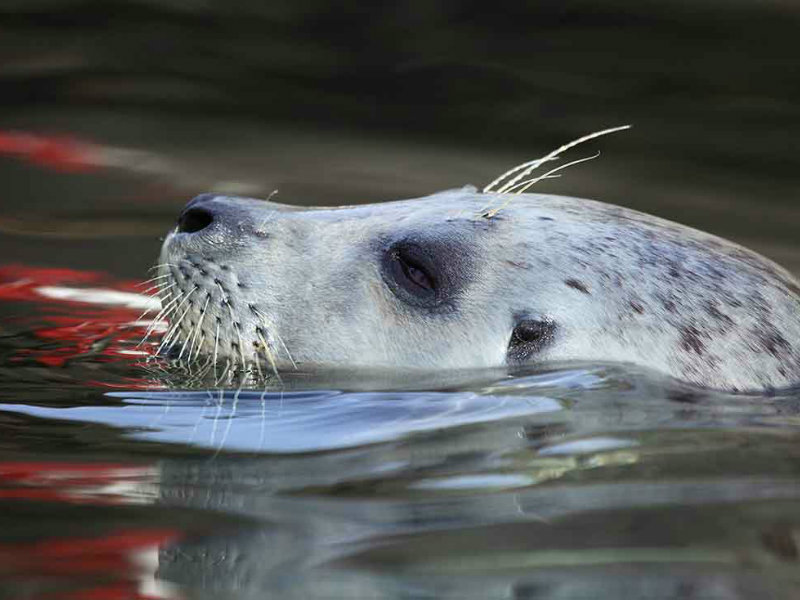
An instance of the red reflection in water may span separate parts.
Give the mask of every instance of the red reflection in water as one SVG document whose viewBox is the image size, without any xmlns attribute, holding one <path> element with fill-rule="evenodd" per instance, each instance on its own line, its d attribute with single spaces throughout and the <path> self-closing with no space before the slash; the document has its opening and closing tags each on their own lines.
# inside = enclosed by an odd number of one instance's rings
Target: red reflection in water
<svg viewBox="0 0 800 600">
<path fill-rule="evenodd" d="M 118 529 L 98 537 L 55 538 L 40 542 L 0 544 L 0 571 L 7 582 L 14 582 L 21 586 L 27 582 L 35 582 L 36 587 L 42 589 L 66 588 L 61 591 L 50 591 L 26 597 L 38 600 L 134 600 L 177 599 L 181 597 L 171 586 L 160 584 L 156 577 L 158 551 L 160 547 L 177 539 L 178 532 L 167 529 L 128 530 Z"/>
<path fill-rule="evenodd" d="M 179 539 L 179 530 L 161 528 L 127 529 L 115 528 L 99 535 L 57 536 L 38 541 L 0 544 L 0 577 L 4 582 L 21 586 L 30 584 L 39 589 L 54 590 L 26 597 L 42 600 L 65 600 L 93 598 L 98 600 L 131 599 L 179 598 L 175 590 L 156 579 L 159 547 Z M 112 506 L 149 504 L 157 500 L 158 468 L 154 465 L 133 465 L 112 463 L 0 462 L 0 501 L 46 502 Z M 95 528 L 96 524 L 87 522 L 87 528 Z"/>
<path fill-rule="evenodd" d="M 55 501 L 81 504 L 91 500 L 92 504 L 108 505 L 138 503 L 149 501 L 155 489 L 158 472 L 153 466 L 134 466 L 121 464 L 61 463 L 37 462 L 0 463 L 0 500 L 18 499 Z"/>
<path fill-rule="evenodd" d="M 148 307 L 157 308 L 157 303 L 140 292 L 141 288 L 136 282 L 111 280 L 102 273 L 62 269 L 39 268 L 20 265 L 0 266 L 0 301 L 22 302 L 40 308 L 41 314 L 29 319 L 31 327 L 29 331 L 40 343 L 17 349 L 10 362 L 34 361 L 41 365 L 55 368 L 62 367 L 75 360 L 89 360 L 102 363 L 139 360 L 152 348 L 152 342 L 138 346 L 150 321 L 139 319 Z M 25 324 L 18 319 L 16 325 Z"/>
<path fill-rule="evenodd" d="M 0 131 L 0 154 L 17 158 L 34 165 L 58 172 L 77 173 L 91 172 L 102 167 L 99 161 L 100 148 L 93 144 L 80 140 L 73 136 L 61 135 L 44 135 L 26 132 L 12 131 Z"/>
</svg>

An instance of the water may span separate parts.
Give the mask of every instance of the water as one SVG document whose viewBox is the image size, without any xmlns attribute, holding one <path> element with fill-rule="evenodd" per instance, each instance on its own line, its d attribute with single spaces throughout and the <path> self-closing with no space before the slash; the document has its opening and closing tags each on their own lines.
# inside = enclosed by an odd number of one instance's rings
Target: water
<svg viewBox="0 0 800 600">
<path fill-rule="evenodd" d="M 800 394 L 786 391 L 770 397 L 725 394 L 690 388 L 653 373 L 616 365 L 568 364 L 545 370 L 426 374 L 290 373 L 263 389 L 229 389 L 185 384 L 191 377 L 147 361 L 138 343 L 147 323 L 136 319 L 146 301 L 128 284 L 85 272 L 30 268 L 4 268 L 0 296 L 17 316 L 5 320 L 1 377 L 0 548 L 3 597 L 282 598 L 564 598 L 615 597 L 702 598 L 795 597 L 800 522 Z"/>
<path fill-rule="evenodd" d="M 208 189 L 264 197 L 276 189 L 285 204 L 342 204 L 412 197 L 468 183 L 482 185 L 507 168 L 589 131 L 633 121 L 634 130 L 602 141 L 603 157 L 538 186 L 536 190 L 597 198 L 651 212 L 740 241 L 800 273 L 797 78 L 791 65 L 800 13 L 790 2 L 692 4 L 574 1 L 469 19 L 470 2 L 345 14 L 313 3 L 304 8 L 241 2 L 234 6 L 198 1 L 92 3 L 25 0 L 0 6 L 2 110 L 0 120 L 0 428 L 0 599 L 499 598 L 796 598 L 800 584 L 800 391 L 763 396 L 731 395 L 691 388 L 649 372 L 611 364 L 562 364 L 539 370 L 432 373 L 291 372 L 269 388 L 220 388 L 145 357 L 142 286 L 164 234 L 187 199 Z"/>
</svg>

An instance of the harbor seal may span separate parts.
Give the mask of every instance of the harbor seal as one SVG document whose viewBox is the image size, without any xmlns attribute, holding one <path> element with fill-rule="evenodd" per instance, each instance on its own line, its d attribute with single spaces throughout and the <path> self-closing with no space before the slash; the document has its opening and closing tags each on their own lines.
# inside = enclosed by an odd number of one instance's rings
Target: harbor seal
<svg viewBox="0 0 800 600">
<path fill-rule="evenodd" d="M 549 195 L 481 191 L 469 186 L 415 199 L 337 208 L 300 208 L 262 200 L 207 194 L 191 200 L 164 241 L 156 276 L 163 309 L 158 318 L 171 322 L 157 349 L 182 360 L 238 368 L 293 368 L 300 364 L 375 368 L 469 369 L 578 360 L 629 363 L 647 367 L 699 386 L 735 391 L 780 389 L 800 382 L 800 286 L 790 273 L 762 256 L 724 239 L 643 213 L 597 201 Z"/>
<path fill-rule="evenodd" d="M 199 355 L 244 366 L 259 357 L 278 368 L 300 364 L 459 369 L 562 360 L 617 361 L 643 365 L 701 386 L 734 390 L 780 388 L 800 381 L 800 286 L 788 272 L 754 252 L 714 236 L 635 211 L 590 200 L 525 193 L 491 219 L 477 216 L 487 203 L 486 195 L 468 187 L 411 200 L 340 208 L 305 209 L 250 199 L 205 194 L 190 202 L 164 243 L 160 260 L 161 300 L 172 327 L 160 345 L 161 350 L 180 341 L 180 358 L 195 361 Z"/>
</svg>

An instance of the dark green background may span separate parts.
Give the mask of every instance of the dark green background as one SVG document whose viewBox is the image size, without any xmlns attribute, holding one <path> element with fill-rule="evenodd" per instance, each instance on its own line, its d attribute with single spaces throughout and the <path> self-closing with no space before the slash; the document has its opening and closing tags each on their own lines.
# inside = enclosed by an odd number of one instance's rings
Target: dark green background
<svg viewBox="0 0 800 600">
<path fill-rule="evenodd" d="M 105 269 L 121 275 L 139 275 L 156 254 L 158 233 L 170 226 L 183 201 L 207 188 L 262 196 L 277 188 L 281 202 L 303 204 L 358 203 L 414 196 L 468 183 L 482 185 L 506 168 L 587 132 L 628 122 L 636 127 L 576 153 L 574 159 L 599 149 L 604 155 L 536 188 L 540 191 L 592 197 L 644 210 L 740 240 L 799 272 L 800 92 L 800 3 L 785 1 L 639 1 L 347 3 L 188 0 L 121 2 L 6 0 L 0 8 L 0 128 L 76 135 L 99 144 L 149 152 L 169 166 L 155 172 L 117 168 L 91 174 L 57 174 L 1 154 L 3 252 L 19 262 Z"/>
</svg>

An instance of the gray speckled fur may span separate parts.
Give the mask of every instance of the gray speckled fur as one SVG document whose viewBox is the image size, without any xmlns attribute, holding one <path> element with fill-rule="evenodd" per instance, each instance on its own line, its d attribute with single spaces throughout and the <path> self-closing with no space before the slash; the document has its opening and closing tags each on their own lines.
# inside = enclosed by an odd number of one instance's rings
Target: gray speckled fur
<svg viewBox="0 0 800 600">
<path fill-rule="evenodd" d="M 467 187 L 413 200 L 329 209 L 301 209 L 258 200 L 224 197 L 206 198 L 205 203 L 225 216 L 199 234 L 170 233 L 164 245 L 160 262 L 176 265 L 171 270 L 182 292 L 196 289 L 181 327 L 188 338 L 206 300 L 209 308 L 197 341 L 205 354 L 214 351 L 214 324 L 219 323 L 220 357 L 242 355 L 238 340 L 246 347 L 246 360 L 252 359 L 256 327 L 265 325 L 256 312 L 269 317 L 269 342 L 280 364 L 288 364 L 287 348 L 296 362 L 341 366 L 447 368 L 503 366 L 516 314 L 551 319 L 559 326 L 554 341 L 532 360 L 594 360 L 636 363 L 702 386 L 734 390 L 760 390 L 782 387 L 800 382 L 800 285 L 788 272 L 762 256 L 726 240 L 646 214 L 590 200 L 534 194 L 519 195 L 492 220 L 479 215 L 488 202 L 500 203 L 505 197 Z M 382 242 L 408 235 L 453 239 L 468 248 L 463 287 L 447 310 L 425 314 L 404 304 L 383 283 L 378 266 Z"/>
</svg>

